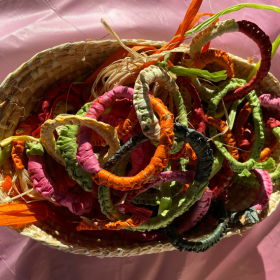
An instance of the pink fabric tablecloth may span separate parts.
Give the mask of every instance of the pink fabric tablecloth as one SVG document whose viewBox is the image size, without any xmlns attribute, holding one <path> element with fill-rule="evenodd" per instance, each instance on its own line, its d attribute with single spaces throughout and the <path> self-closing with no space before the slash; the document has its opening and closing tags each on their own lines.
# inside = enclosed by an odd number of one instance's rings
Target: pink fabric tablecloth
<svg viewBox="0 0 280 280">
<path fill-rule="evenodd" d="M 204 253 L 171 252 L 127 258 L 114 258 L 102 259 L 71 254 L 52 249 L 21 235 L 6 227 L 0 227 L 0 280 L 59 279 L 121 279 L 146 280 L 159 279 L 163 280 L 180 279 L 204 279 L 211 280 L 224 279 L 231 280 L 236 279 L 249 280 L 270 279 L 275 280 L 280 279 L 280 247 L 279 243 L 280 229 L 280 207 L 270 217 L 249 231 L 243 236 L 236 236 L 222 240 L 217 246 Z M 4 79 L 7 75 L 38 52 L 53 46 L 64 43 L 89 39 L 99 39 L 108 34 L 100 22 L 101 17 L 105 19 L 121 38 L 132 38 L 162 40 L 168 41 L 172 38 L 184 16 L 191 1 L 175 0 L 117 0 L 113 1 L 105 0 L 101 1 L 87 0 L 24 0 L 0 0 L 0 82 Z M 237 20 L 245 19 L 257 23 L 270 37 L 273 42 L 280 32 L 280 15 L 271 11 L 245 9 L 222 17 L 220 21 L 231 17 Z M 241 34 L 229 34 L 214 40 L 212 46 L 240 56 L 244 58 L 256 56 L 255 63 L 259 58 L 259 51 L 256 45 Z M 232 0 L 211 0 L 212 11 L 217 12 L 229 6 L 250 1 Z M 272 62 L 271 72 L 280 80 L 280 53 L 278 50 Z M 280 7 L 279 0 L 253 1 Z M 209 1 L 205 1 L 199 12 L 211 12 Z"/>
</svg>

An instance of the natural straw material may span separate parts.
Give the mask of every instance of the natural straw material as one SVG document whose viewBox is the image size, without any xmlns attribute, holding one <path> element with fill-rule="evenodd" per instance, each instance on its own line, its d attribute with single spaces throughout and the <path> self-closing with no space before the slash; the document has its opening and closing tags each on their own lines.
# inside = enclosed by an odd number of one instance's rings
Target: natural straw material
<svg viewBox="0 0 280 280">
<path fill-rule="evenodd" d="M 51 89 L 64 82 L 72 82 L 84 74 L 99 67 L 114 51 L 121 47 L 117 41 L 109 40 L 104 41 L 94 41 L 70 43 L 65 44 L 40 52 L 9 75 L 7 77 L 0 86 L 0 106 L 1 110 L 0 129 L 0 141 L 13 135 L 19 123 L 26 119 L 31 111 L 39 102 L 43 95 Z M 73 253 L 101 257 L 121 257 L 157 253 L 166 251 L 176 250 L 166 239 L 159 241 L 153 241 L 138 243 L 134 241 L 120 238 L 115 235 L 108 237 L 99 237 L 80 232 L 78 233 L 69 232 L 59 226 L 54 220 L 47 218 L 46 220 L 15 229 L 21 234 L 29 237 L 51 247 Z M 254 66 L 243 59 L 230 55 L 234 65 L 236 77 L 245 79 L 252 70 Z M 280 84 L 273 75 L 269 73 L 266 78 L 262 81 L 259 87 L 262 92 L 268 92 L 275 95 L 280 93 Z M 275 185 L 268 205 L 263 212 L 262 218 L 269 216 L 276 208 L 280 200 L 280 189 L 279 185 Z M 205 237 L 213 231 L 213 228 L 202 227 L 185 235 L 188 240 L 197 240 Z M 124 44 L 130 46 L 140 45 L 153 46 L 160 49 L 166 42 L 160 42 L 144 40 L 121 40 Z M 252 224 L 240 225 L 230 225 L 226 234 L 227 237 L 232 235 L 241 233 L 252 226 Z M 6 193 L 0 190 L 0 197 L 7 197 Z"/>
</svg>

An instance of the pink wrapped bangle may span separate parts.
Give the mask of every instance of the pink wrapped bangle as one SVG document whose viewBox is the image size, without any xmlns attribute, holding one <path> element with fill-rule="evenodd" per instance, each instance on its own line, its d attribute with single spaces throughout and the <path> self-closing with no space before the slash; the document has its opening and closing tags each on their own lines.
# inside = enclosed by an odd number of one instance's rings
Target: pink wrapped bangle
<svg viewBox="0 0 280 280">
<path fill-rule="evenodd" d="M 176 171 L 166 171 L 161 173 L 157 176 L 155 177 L 153 182 L 146 184 L 140 189 L 129 191 L 128 190 L 128 195 L 126 199 L 126 201 L 131 202 L 134 198 L 142 193 L 147 191 L 148 189 L 159 185 L 162 183 L 166 183 L 176 181 L 180 182 L 184 184 L 192 184 L 194 180 L 194 172 L 190 171 L 180 171 L 174 170 Z"/>
<path fill-rule="evenodd" d="M 91 141 L 93 134 L 92 129 L 82 125 L 79 132 L 80 134 L 77 139 L 78 146 L 77 151 L 76 157 L 77 161 L 81 166 L 85 172 L 96 173 L 101 170 L 98 170 L 94 167 L 99 165 L 98 161 L 93 153 Z M 97 98 L 92 104 L 87 113 L 84 117 L 89 117 L 96 120 L 105 112 L 106 108 L 110 106 L 116 99 L 122 98 L 126 98 L 132 101 L 133 95 L 133 89 L 128 87 L 121 86 L 117 86 L 112 90 Z"/>
<path fill-rule="evenodd" d="M 273 108 L 279 111 L 280 111 L 280 97 L 276 97 L 270 94 L 264 94 L 259 97 L 260 104 L 262 107 Z"/>
<path fill-rule="evenodd" d="M 206 214 L 210 206 L 212 197 L 212 191 L 206 189 L 201 198 L 189 211 L 184 214 L 183 215 L 184 219 L 182 223 L 176 228 L 177 233 L 180 234 L 189 230 L 194 226 L 195 226 L 198 221 Z"/>
<path fill-rule="evenodd" d="M 83 190 L 81 194 L 77 195 L 69 192 L 65 193 L 59 190 L 59 188 L 48 174 L 42 156 L 30 156 L 28 164 L 28 171 L 30 174 L 33 181 L 33 188 L 46 199 L 53 203 L 60 204 L 66 207 L 73 213 L 76 215 L 81 215 L 87 213 L 91 211 L 93 202 L 93 198 L 92 194 Z"/>
</svg>

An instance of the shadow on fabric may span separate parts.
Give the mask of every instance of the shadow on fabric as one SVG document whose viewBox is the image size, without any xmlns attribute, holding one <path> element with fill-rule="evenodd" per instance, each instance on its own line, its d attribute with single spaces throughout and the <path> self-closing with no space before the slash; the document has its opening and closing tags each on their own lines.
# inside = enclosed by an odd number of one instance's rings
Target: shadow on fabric
<svg viewBox="0 0 280 280">
<path fill-rule="evenodd" d="M 264 267 L 264 258 L 268 258 L 269 254 L 275 255 L 279 247 L 273 245 L 275 252 L 265 252 L 263 247 L 259 247 L 263 243 L 265 248 L 268 244 L 266 238 L 272 238 L 272 242 L 276 243 L 274 234 L 277 234 L 277 227 L 280 217 L 280 208 L 278 208 L 270 217 L 246 232 L 243 236 L 236 235 L 222 240 L 218 245 L 204 253 L 197 254 L 185 252 L 181 253 L 177 251 L 160 253 L 156 254 L 125 258 L 106 258 L 102 259 L 67 253 L 45 246 L 31 239 L 26 244 L 17 260 L 15 267 L 16 274 L 20 279 L 37 280 L 61 279 L 70 280 L 84 279 L 125 280 L 155 280 L 159 279 L 196 280 L 215 280 L 219 279 L 234 280 L 238 279 L 243 280 L 257 280 L 274 279 L 269 276 L 269 270 L 276 270 L 275 264 L 270 260 L 270 267 Z"/>
</svg>

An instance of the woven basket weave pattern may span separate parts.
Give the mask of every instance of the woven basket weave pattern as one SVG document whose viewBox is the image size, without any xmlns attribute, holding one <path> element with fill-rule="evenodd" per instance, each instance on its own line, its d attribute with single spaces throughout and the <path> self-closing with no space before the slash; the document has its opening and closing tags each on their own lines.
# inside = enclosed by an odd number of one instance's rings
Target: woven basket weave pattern
<svg viewBox="0 0 280 280">
<path fill-rule="evenodd" d="M 25 119 L 21 116 L 30 112 L 47 91 L 63 82 L 72 81 L 91 70 L 95 70 L 99 66 L 107 59 L 110 54 L 121 46 L 117 41 L 109 40 L 98 42 L 94 41 L 70 43 L 64 44 L 38 53 L 27 62 L 23 64 L 6 78 L 0 86 L 0 106 L 1 110 L 0 119 L 0 140 L 13 135 L 16 128 L 20 122 Z M 28 225 L 18 230 L 23 235 L 31 238 L 51 247 L 73 253 L 101 257 L 123 257 L 170 251 L 175 249 L 167 240 L 142 243 L 135 243 L 128 240 L 100 238 L 79 233 L 69 233 L 63 229 L 51 219 L 49 218 L 42 222 L 38 222 L 32 225 Z M 245 78 L 254 67 L 246 61 L 235 56 L 231 55 L 235 69 L 236 77 Z M 280 85 L 276 78 L 270 73 L 262 82 L 259 89 L 265 94 L 267 89 L 273 94 L 279 94 L 280 90 Z M 275 210 L 280 200 L 279 186 L 274 186 L 274 192 L 267 208 L 263 215 L 264 218 Z M 125 45 L 150 45 L 158 48 L 164 45 L 165 42 L 161 42 L 141 40 L 122 40 Z M 203 229 L 203 232 L 197 231 L 186 235 L 187 239 L 194 240 L 207 235 L 211 230 Z M 251 226 L 251 225 L 229 227 L 226 236 L 242 232 Z"/>
</svg>

